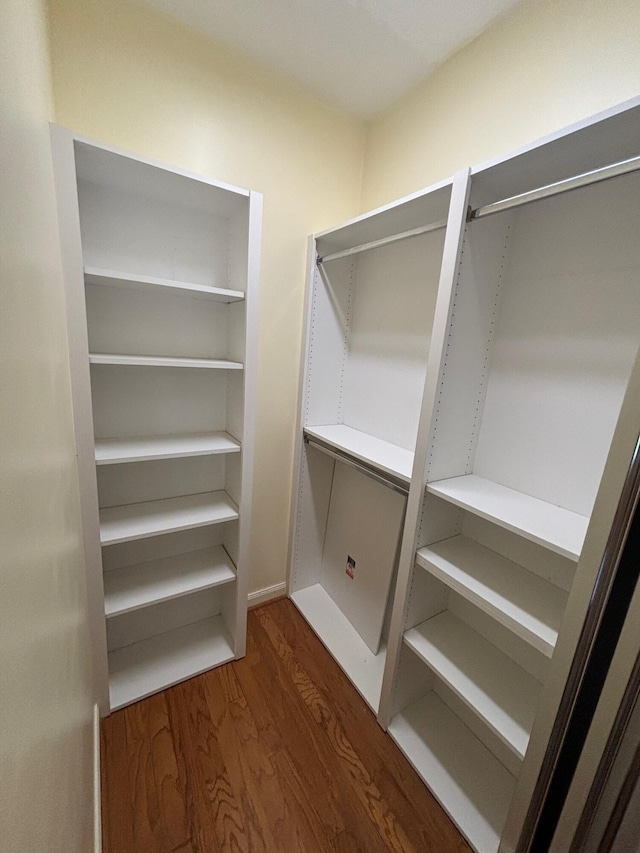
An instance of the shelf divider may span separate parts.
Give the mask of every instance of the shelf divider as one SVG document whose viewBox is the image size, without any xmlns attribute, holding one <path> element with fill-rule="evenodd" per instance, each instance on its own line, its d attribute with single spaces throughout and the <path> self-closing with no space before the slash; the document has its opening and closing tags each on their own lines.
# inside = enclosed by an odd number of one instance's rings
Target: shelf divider
<svg viewBox="0 0 640 853">
<path fill-rule="evenodd" d="M 195 298 L 203 298 L 226 303 L 240 301 L 245 298 L 245 294 L 241 291 L 173 280 L 118 271 L 91 267 L 84 267 L 85 284 L 140 290 L 144 290 L 156 293 L 178 294 Z"/>
<path fill-rule="evenodd" d="M 487 726 L 520 760 L 524 759 L 542 685 L 513 661 L 449 611 L 444 611 L 406 632 L 403 640 L 436 674 Z"/>
<path fill-rule="evenodd" d="M 416 557 L 417 564 L 550 658 L 553 653 L 568 595 L 565 591 L 544 580 L 521 566 L 464 536 L 456 536 L 417 550 Z"/>
<path fill-rule="evenodd" d="M 234 659 L 233 645 L 221 616 L 214 617 L 193 623 L 113 651 L 109 653 L 109 689 L 111 710 L 114 711 L 224 663 Z"/>
<path fill-rule="evenodd" d="M 496 853 L 515 786 L 515 779 L 507 770 L 435 693 L 431 692 L 412 704 L 392 719 L 388 732 L 460 830 L 479 853 Z"/>
<path fill-rule="evenodd" d="M 427 483 L 427 492 L 437 496 L 574 561 L 578 561 L 581 552 L 589 521 L 586 517 L 472 474 L 454 478 Z"/>
<path fill-rule="evenodd" d="M 226 492 L 222 491 L 211 492 L 100 509 L 100 539 L 103 546 L 235 520 L 239 518 L 238 508 Z"/>
<path fill-rule="evenodd" d="M 171 435 L 105 439 L 105 438 L 95 439 L 95 456 L 97 465 L 105 465 L 186 457 L 234 453 L 241 451 L 241 443 L 226 432 L 202 432 Z"/>
<path fill-rule="evenodd" d="M 409 484 L 411 478 L 414 454 L 410 451 L 355 429 L 343 424 L 332 424 L 330 425 L 305 427 L 305 434 L 320 441 L 361 461 L 380 471 L 392 475 Z"/>
<path fill-rule="evenodd" d="M 243 369 L 243 363 L 220 359 L 209 359 L 186 357 L 131 355 L 124 354 L 90 353 L 89 358 L 90 364 L 133 366 L 168 367 L 191 368 L 220 369 Z"/>
<path fill-rule="evenodd" d="M 105 605 L 105 616 L 109 618 L 207 589 L 234 582 L 236 578 L 234 566 L 222 545 L 210 548 L 185 553 L 111 570 L 104 573 Z"/>
</svg>

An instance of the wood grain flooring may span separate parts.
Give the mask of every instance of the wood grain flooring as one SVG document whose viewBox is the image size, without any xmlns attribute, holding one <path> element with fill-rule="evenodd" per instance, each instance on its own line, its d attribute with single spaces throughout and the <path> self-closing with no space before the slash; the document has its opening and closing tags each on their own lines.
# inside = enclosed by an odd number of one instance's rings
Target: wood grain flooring
<svg viewBox="0 0 640 853">
<path fill-rule="evenodd" d="M 458 853 L 471 850 L 404 758 L 290 601 L 283 599 L 249 612 L 247 656 L 112 714 L 102 725 L 103 853 L 259 853 L 325 853 L 382 853 L 389 850 L 405 853 Z"/>
</svg>

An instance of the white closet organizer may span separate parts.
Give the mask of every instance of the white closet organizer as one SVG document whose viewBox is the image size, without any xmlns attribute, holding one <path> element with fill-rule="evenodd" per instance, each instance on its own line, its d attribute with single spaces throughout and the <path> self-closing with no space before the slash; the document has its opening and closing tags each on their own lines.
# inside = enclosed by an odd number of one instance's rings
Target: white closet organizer
<svg viewBox="0 0 640 853">
<path fill-rule="evenodd" d="M 307 306 L 308 321 L 298 456 L 297 503 L 294 510 L 290 589 L 293 601 L 374 711 L 378 709 L 385 657 L 388 610 L 413 463 L 414 451 L 448 217 L 457 203 L 461 217 L 463 200 L 452 194 L 453 181 L 449 181 L 318 235 L 310 243 L 310 278 Z"/>
<path fill-rule="evenodd" d="M 222 185 L 109 149 L 54 126 L 52 136 L 65 264 L 74 403 L 89 589 L 103 713 L 118 708 L 245 653 L 248 537 L 250 521 L 254 422 L 256 305 L 261 209 L 261 195 Z"/>
<path fill-rule="evenodd" d="M 637 228 L 640 160 L 598 176 L 548 187 L 640 155 L 640 107 L 636 104 L 562 133 L 503 160 L 472 170 L 470 184 L 470 216 L 461 242 L 446 324 L 430 354 L 431 383 L 427 381 L 389 641 L 380 720 L 476 850 L 497 851 L 513 797 L 528 761 L 528 779 L 535 778 L 546 746 L 539 735 L 534 751 L 527 748 L 555 661 L 551 660 L 563 629 L 563 617 L 579 560 L 622 401 L 640 341 L 640 245 Z M 515 850 L 520 818 L 511 816 L 508 850 Z"/>
</svg>

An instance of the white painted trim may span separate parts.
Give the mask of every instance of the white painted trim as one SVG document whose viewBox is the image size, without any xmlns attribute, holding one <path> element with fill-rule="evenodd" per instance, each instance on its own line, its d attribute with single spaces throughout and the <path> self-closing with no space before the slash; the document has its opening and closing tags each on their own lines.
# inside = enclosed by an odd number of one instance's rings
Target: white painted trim
<svg viewBox="0 0 640 853">
<path fill-rule="evenodd" d="M 98 704 L 95 704 L 93 711 L 93 771 L 94 775 L 93 786 L 93 800 L 94 816 L 93 820 L 94 838 L 94 853 L 102 853 L 102 821 L 101 798 L 101 767 L 100 744 L 100 709 Z"/>
<path fill-rule="evenodd" d="M 286 594 L 287 586 L 285 582 L 280 583 L 251 592 L 247 595 L 248 607 L 254 607 Z"/>
</svg>

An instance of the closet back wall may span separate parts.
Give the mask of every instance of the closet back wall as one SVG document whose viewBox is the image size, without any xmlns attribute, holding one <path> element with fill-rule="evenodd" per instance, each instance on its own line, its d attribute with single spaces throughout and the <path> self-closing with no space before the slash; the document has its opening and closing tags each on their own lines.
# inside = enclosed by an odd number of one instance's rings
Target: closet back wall
<svg viewBox="0 0 640 853">
<path fill-rule="evenodd" d="M 360 204 L 365 128 L 361 122 L 329 106 L 305 90 L 134 0 L 49 0 L 55 121 L 93 139 L 226 182 L 263 192 L 264 198 L 258 368 L 258 398 L 250 591 L 258 591 L 284 582 L 287 555 L 292 456 L 297 405 L 299 355 L 307 235 L 354 215 Z"/>
</svg>

